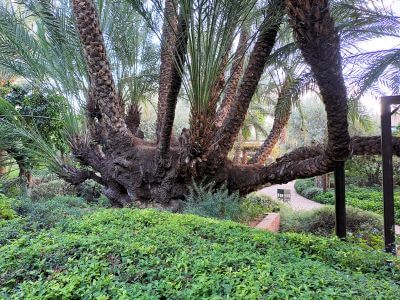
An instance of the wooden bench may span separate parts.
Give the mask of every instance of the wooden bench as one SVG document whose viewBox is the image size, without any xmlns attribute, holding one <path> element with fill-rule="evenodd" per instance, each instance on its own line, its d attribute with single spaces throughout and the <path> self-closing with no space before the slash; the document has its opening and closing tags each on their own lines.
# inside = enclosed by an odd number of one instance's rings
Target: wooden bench
<svg viewBox="0 0 400 300">
<path fill-rule="evenodd" d="M 291 198 L 291 193 L 290 189 L 277 189 L 277 196 L 278 200 L 280 200 L 287 203 L 288 202 L 290 202 Z"/>
</svg>

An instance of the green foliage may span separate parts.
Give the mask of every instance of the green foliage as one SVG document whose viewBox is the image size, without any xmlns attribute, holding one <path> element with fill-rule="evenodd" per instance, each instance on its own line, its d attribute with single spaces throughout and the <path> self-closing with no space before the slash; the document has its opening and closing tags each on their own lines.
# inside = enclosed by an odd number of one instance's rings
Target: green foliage
<svg viewBox="0 0 400 300">
<path fill-rule="evenodd" d="M 60 179 L 56 179 L 48 182 L 40 183 L 36 185 L 35 184 L 32 188 L 31 196 L 32 200 L 49 199 L 54 197 L 58 195 L 71 195 L 75 193 L 74 187 L 64 181 Z"/>
<path fill-rule="evenodd" d="M 358 156 L 354 157 L 346 162 L 346 184 L 353 184 L 359 186 L 373 187 L 377 186 L 381 186 L 382 182 L 382 160 L 381 156 L 374 156 L 371 155 L 367 156 Z M 394 175 L 393 173 L 394 184 L 399 185 L 400 183 L 400 161 L 397 157 L 393 157 L 393 163 Z"/>
<path fill-rule="evenodd" d="M 68 217 L 80 217 L 95 210 L 97 207 L 86 203 L 82 198 L 80 198 L 69 196 L 57 196 L 51 199 L 40 201 L 33 201 L 29 199 L 24 199 L 16 202 L 13 206 L 14 210 L 22 217 L 25 218 L 28 224 L 34 231 L 45 228 L 47 229 L 52 227 L 61 222 L 65 222 Z"/>
<path fill-rule="evenodd" d="M 241 198 L 237 193 L 229 194 L 229 193 L 225 186 L 215 189 L 214 183 L 204 184 L 198 184 L 194 182 L 190 188 L 189 193 L 186 198 L 186 206 L 184 210 L 184 213 L 194 214 L 206 217 L 210 217 L 219 219 L 234 220 L 239 220 L 241 216 L 240 212 Z"/>
<path fill-rule="evenodd" d="M 307 212 L 284 211 L 282 215 L 281 227 L 281 231 L 286 232 L 301 232 L 314 234 L 328 237 L 334 235 L 335 225 L 335 211 L 333 206 L 327 206 L 322 208 Z M 346 228 L 347 228 L 350 240 L 353 239 L 356 243 L 362 243 L 377 249 L 383 249 L 383 242 L 382 238 L 383 234 L 383 222 L 382 217 L 374 213 L 355 208 L 350 206 L 351 207 L 347 207 L 346 216 Z"/>
<path fill-rule="evenodd" d="M 112 209 L 101 211 L 78 220 L 70 219 L 64 224 L 33 238 L 23 237 L 0 248 L 0 268 L 2 272 L 0 278 L 1 294 L 4 298 L 79 299 L 261 299 L 313 298 L 316 294 L 321 298 L 394 299 L 400 293 L 398 260 L 380 252 L 370 252 L 334 239 L 318 238 L 310 235 L 294 234 L 278 235 L 259 230 L 255 230 L 229 221 L 220 221 L 189 215 L 174 214 L 152 210 Z M 386 263 L 395 260 L 391 270 Z"/>
<path fill-rule="evenodd" d="M 346 162 L 346 182 L 350 184 L 354 184 L 360 186 L 369 186 L 380 185 L 382 181 L 382 160 L 380 156 L 361 156 L 359 157 L 354 157 L 350 160 Z"/>
<path fill-rule="evenodd" d="M 252 194 L 245 198 L 240 197 L 238 194 L 229 194 L 229 193 L 225 186 L 215 190 L 213 184 L 201 185 L 194 183 L 190 189 L 189 195 L 186 198 L 186 206 L 183 213 L 195 214 L 205 217 L 210 217 L 220 219 L 231 220 L 241 222 L 246 222 L 256 218 L 268 212 L 279 211 L 279 205 L 275 203 L 272 199 L 266 196 L 256 194 Z"/>
<path fill-rule="evenodd" d="M 322 188 L 314 187 L 310 187 L 305 189 L 302 194 L 305 198 L 312 199 L 317 195 L 324 191 L 323 190 Z"/>
<path fill-rule="evenodd" d="M 101 196 L 102 188 L 102 186 L 98 183 L 93 180 L 86 180 L 85 182 L 76 187 L 77 193 L 78 196 L 84 198 L 87 202 L 91 203 L 93 202 L 97 202 Z"/>
<path fill-rule="evenodd" d="M 0 195 L 0 220 L 10 220 L 15 218 L 16 217 L 16 213 L 12 208 L 12 202 L 16 200 L 7 197 L 1 194 Z"/>
<path fill-rule="evenodd" d="M 357 187 L 353 185 L 346 185 L 346 204 L 364 210 L 373 212 L 378 214 L 383 215 L 383 197 L 381 188 L 377 187 Z M 330 191 L 325 192 L 322 191 L 313 195 L 315 196 L 308 198 L 314 201 L 318 202 L 322 204 L 328 204 L 332 205 L 335 203 L 335 199 L 334 192 L 330 190 Z M 313 184 L 313 179 L 302 179 L 296 180 L 295 187 L 297 192 L 302 195 L 306 197 L 307 187 Z M 394 202 L 395 206 L 395 218 L 397 223 L 400 223 L 400 190 L 395 190 Z"/>
<path fill-rule="evenodd" d="M 294 185 L 296 192 L 302 195 L 303 195 L 304 190 L 314 187 L 314 180 L 311 178 L 307 179 L 300 179 L 296 180 Z"/>
<path fill-rule="evenodd" d="M 3 98 L 15 107 L 15 108 L 24 119 L 27 125 L 34 128 L 37 128 L 40 134 L 46 142 L 53 144 L 58 149 L 64 152 L 67 148 L 62 133 L 64 127 L 63 112 L 67 110 L 68 106 L 66 99 L 60 96 L 53 94 L 46 95 L 36 90 L 29 90 L 15 85 L 2 88 L 4 94 Z"/>
<path fill-rule="evenodd" d="M 22 194 L 22 190 L 20 178 L 16 177 L 18 178 L 13 178 L 8 180 L 3 178 L 0 182 L 0 194 L 4 194 L 6 196 L 11 198 L 15 198 L 21 195 Z"/>
<path fill-rule="evenodd" d="M 33 201 L 30 199 L 15 200 L 9 201 L 9 207 L 13 213 L 13 220 L 3 220 L 0 216 L 0 246 L 9 243 L 18 238 L 24 235 L 28 235 L 33 236 L 40 233 L 42 229 L 48 229 L 53 227 L 57 224 L 62 224 L 71 217 L 80 218 L 85 215 L 103 207 L 109 207 L 109 201 L 104 197 L 100 198 L 95 206 L 94 204 L 89 205 L 81 198 L 69 196 L 57 196 L 51 199 L 41 199 L 41 201 Z M 0 207 L 2 201 L 0 197 Z"/>
<path fill-rule="evenodd" d="M 4 220 L 0 219 L 0 247 L 6 244 L 10 243 L 14 240 L 19 238 L 26 234 L 30 233 L 30 229 L 25 219 L 21 218 L 14 218 L 11 220 Z"/>
</svg>

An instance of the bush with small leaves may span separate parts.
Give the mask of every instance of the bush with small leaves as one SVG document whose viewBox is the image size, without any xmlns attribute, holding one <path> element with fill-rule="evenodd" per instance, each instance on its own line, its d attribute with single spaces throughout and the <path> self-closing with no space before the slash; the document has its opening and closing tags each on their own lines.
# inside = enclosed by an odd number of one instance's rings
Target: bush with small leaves
<svg viewBox="0 0 400 300">
<path fill-rule="evenodd" d="M 29 225 L 33 230 L 46 229 L 50 228 L 61 222 L 65 222 L 70 217 L 80 217 L 93 211 L 98 207 L 91 205 L 89 205 L 84 199 L 72 196 L 57 196 L 50 199 L 44 199 L 40 201 L 34 201 L 30 199 L 23 199 L 14 203 L 13 208 L 21 217 L 25 218 Z"/>
<path fill-rule="evenodd" d="M 380 215 L 383 215 L 383 195 L 381 187 L 360 187 L 353 185 L 346 185 L 346 204 L 355 207 L 368 211 L 374 212 Z M 334 191 L 330 190 L 326 192 L 321 191 L 317 192 L 317 188 L 309 187 L 313 183 L 313 179 L 299 179 L 301 180 L 296 180 L 295 187 L 298 193 L 307 198 L 322 204 L 328 204 L 333 205 L 335 202 L 335 198 Z M 400 224 L 400 189 L 396 188 L 394 194 L 395 216 L 396 222 Z M 311 191 L 313 192 L 306 192 Z"/>
<path fill-rule="evenodd" d="M 75 188 L 66 182 L 60 179 L 56 179 L 58 180 L 54 180 L 46 182 L 41 183 L 32 187 L 31 198 L 34 200 L 49 199 L 57 196 L 58 195 L 72 195 L 76 193 L 76 192 Z"/>
<path fill-rule="evenodd" d="M 16 218 L 17 214 L 16 213 L 12 208 L 12 203 L 16 200 L 7 197 L 4 195 L 0 194 L 0 220 L 10 220 Z"/>
<path fill-rule="evenodd" d="M 335 227 L 335 210 L 333 206 L 327 206 L 307 212 L 302 212 L 286 211 L 282 214 L 281 229 L 282 232 L 297 232 L 310 233 L 327 237 L 334 235 Z M 354 238 L 355 242 L 359 243 L 363 243 L 376 249 L 383 249 L 383 222 L 382 217 L 372 212 L 362 210 L 354 207 L 348 206 L 346 212 L 346 227 L 350 238 Z"/>
<path fill-rule="evenodd" d="M 293 233 L 289 234 L 274 234 L 231 222 L 150 210 L 122 209 L 106 209 L 86 216 L 79 220 L 71 218 L 65 223 L 33 237 L 24 236 L 0 248 L 0 298 L 23 299 L 250 299 L 309 299 L 317 297 L 323 299 L 397 299 L 400 292 L 398 283 L 400 279 L 399 260 L 380 251 L 372 251 L 334 239 L 320 238 L 310 235 Z"/>
</svg>

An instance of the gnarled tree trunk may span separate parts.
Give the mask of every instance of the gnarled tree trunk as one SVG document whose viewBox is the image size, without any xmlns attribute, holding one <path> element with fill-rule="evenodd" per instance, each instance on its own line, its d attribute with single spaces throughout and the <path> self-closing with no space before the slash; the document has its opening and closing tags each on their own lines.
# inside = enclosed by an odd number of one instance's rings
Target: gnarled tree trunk
<svg viewBox="0 0 400 300">
<path fill-rule="evenodd" d="M 240 75 L 234 72 L 242 67 L 242 59 L 235 61 L 237 67 L 233 72 L 225 97 L 232 97 L 229 105 L 222 104 L 216 118 L 208 119 L 206 114 L 204 122 L 217 122 L 213 132 L 207 133 L 207 147 L 199 156 L 190 152 L 193 146 L 190 130 L 184 129 L 179 139 L 179 144 L 171 144 L 170 140 L 177 99 L 181 86 L 186 54 L 190 12 L 181 8 L 172 0 L 167 0 L 165 6 L 157 126 L 157 142 L 146 142 L 134 133 L 141 118 L 134 118 L 136 111 L 131 107 L 126 115 L 124 106 L 116 91 L 99 24 L 99 20 L 93 0 L 71 0 L 77 27 L 87 60 L 87 67 L 90 79 L 90 95 L 88 103 L 89 132 L 86 136 L 71 137 L 72 152 L 83 168 L 79 169 L 69 166 L 63 166 L 64 172 L 58 174 L 71 183 L 78 184 L 87 179 L 95 180 L 104 186 L 104 193 L 116 207 L 135 203 L 140 206 L 156 205 L 166 208 L 179 209 L 179 201 L 188 191 L 188 186 L 194 181 L 214 181 L 219 185 L 226 184 L 230 190 L 248 193 L 268 184 L 284 183 L 294 179 L 316 176 L 332 171 L 335 160 L 346 160 L 349 154 L 380 154 L 380 137 L 358 138 L 350 139 L 347 126 L 347 97 L 342 72 L 339 37 L 335 29 L 327 0 L 274 0 L 270 2 L 255 43 L 251 51 L 246 69 Z M 303 147 L 283 156 L 268 166 L 257 164 L 234 164 L 227 158 L 245 118 L 251 100 L 256 90 L 265 66 L 272 51 L 285 11 L 287 11 L 299 47 L 306 61 L 310 65 L 320 89 L 327 113 L 328 123 L 328 142 L 326 146 Z M 243 31 L 237 53 L 243 53 L 245 35 Z M 394 152 L 400 155 L 400 139 L 394 139 Z M 242 80 L 238 86 L 240 76 Z"/>
</svg>

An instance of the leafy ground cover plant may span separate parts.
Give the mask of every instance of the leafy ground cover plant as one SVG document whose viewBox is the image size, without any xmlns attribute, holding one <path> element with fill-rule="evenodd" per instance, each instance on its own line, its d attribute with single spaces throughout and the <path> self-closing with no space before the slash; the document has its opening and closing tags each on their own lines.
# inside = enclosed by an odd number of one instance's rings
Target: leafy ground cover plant
<svg viewBox="0 0 400 300">
<path fill-rule="evenodd" d="M 319 236 L 330 237 L 334 236 L 335 226 L 335 210 L 333 206 L 327 206 L 322 208 L 311 211 L 303 212 L 295 212 L 290 209 L 286 209 L 282 210 L 281 227 L 281 231 L 286 232 L 311 233 Z M 383 236 L 383 222 L 382 217 L 374 213 L 351 207 L 347 207 L 346 224 L 348 235 L 348 241 L 359 244 L 363 244 L 374 249 L 384 249 Z"/>
<path fill-rule="evenodd" d="M 42 230 L 46 230 L 51 228 L 58 224 L 63 224 L 70 218 L 79 218 L 103 207 L 108 207 L 109 203 L 104 197 L 95 204 L 89 204 L 81 198 L 70 196 L 59 196 L 49 199 L 43 199 L 36 201 L 29 199 L 20 199 L 0 198 L 0 215 L 4 214 L 1 203 L 8 203 L 6 214 L 7 213 L 8 219 L 0 217 L 0 246 L 11 243 L 14 240 L 26 236 L 33 236 L 40 233 Z M 8 199 L 7 202 L 2 202 L 2 199 Z"/>
<path fill-rule="evenodd" d="M 383 197 L 381 187 L 359 187 L 352 185 L 348 185 L 346 188 L 346 201 L 347 205 L 355 207 L 382 215 L 383 215 Z M 315 189 L 313 186 L 313 179 L 307 179 L 303 180 L 296 180 L 295 187 L 297 192 L 307 198 L 320 203 L 333 205 L 335 200 L 334 197 L 334 191 L 330 190 L 326 192 L 320 191 L 311 195 L 309 191 Z M 395 217 L 398 224 L 400 223 L 400 190 L 396 188 L 394 197 L 395 209 Z"/>
<path fill-rule="evenodd" d="M 72 219 L 32 238 L 24 237 L 0 248 L 0 297 L 17 299 L 26 298 L 54 299 L 58 298 L 111 299 L 252 299 L 270 298 L 274 299 L 297 298 L 335 298 L 370 299 L 374 298 L 395 299 L 400 293 L 399 261 L 383 253 L 367 251 L 359 247 L 336 240 L 301 234 L 274 234 L 254 229 L 229 221 L 221 221 L 190 215 L 182 215 L 152 210 L 108 209 L 85 216 L 82 220 Z"/>
<path fill-rule="evenodd" d="M 16 217 L 16 213 L 12 208 L 12 203 L 13 199 L 7 197 L 1 194 L 0 195 L 0 220 L 8 220 L 12 219 Z"/>
</svg>

